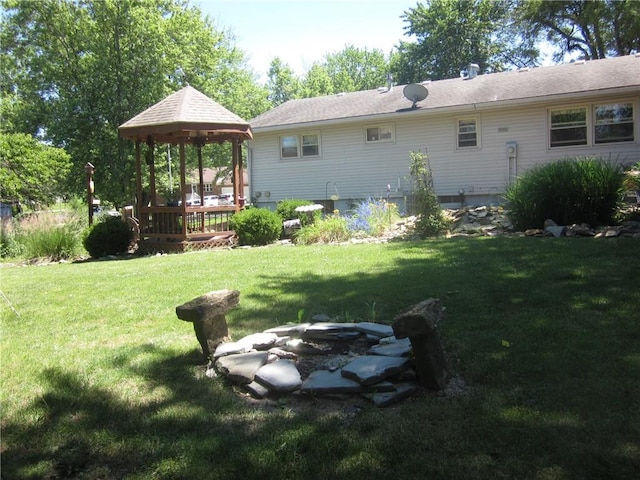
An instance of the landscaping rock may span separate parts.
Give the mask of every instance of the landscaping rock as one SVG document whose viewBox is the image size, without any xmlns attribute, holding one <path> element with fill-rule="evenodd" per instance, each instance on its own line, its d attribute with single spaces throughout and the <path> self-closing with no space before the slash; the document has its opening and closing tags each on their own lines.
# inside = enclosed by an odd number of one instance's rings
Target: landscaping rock
<svg viewBox="0 0 640 480">
<path fill-rule="evenodd" d="M 238 306 L 240 292 L 233 290 L 220 290 L 210 292 L 177 307 L 176 314 L 179 319 L 193 323 L 195 333 L 204 355 L 208 359 L 218 345 L 228 339 L 228 330 L 225 315 L 228 311 Z"/>
<path fill-rule="evenodd" d="M 413 306 L 406 311 L 396 316 L 393 322 L 393 329 L 397 338 L 410 338 L 415 360 L 415 368 L 421 383 L 426 387 L 436 390 L 444 389 L 449 378 L 449 370 L 436 329 L 438 324 L 445 314 L 439 299 L 429 299 Z"/>
<path fill-rule="evenodd" d="M 302 384 L 302 380 L 299 372 L 294 364 L 292 360 L 280 360 L 263 366 L 255 373 L 255 381 L 275 392 L 290 392 L 299 388 Z"/>
<path fill-rule="evenodd" d="M 253 352 L 241 354 L 222 356 L 216 360 L 214 365 L 218 373 L 225 375 L 231 381 L 242 384 L 249 384 L 254 380 L 256 372 L 266 363 L 268 356 L 268 352 Z"/>
<path fill-rule="evenodd" d="M 357 358 L 342 368 L 341 373 L 344 377 L 354 380 L 364 386 L 372 385 L 401 372 L 408 367 L 409 362 L 408 358 L 378 356 L 372 355 Z"/>
<path fill-rule="evenodd" d="M 350 394 L 362 392 L 364 387 L 358 382 L 343 376 L 340 370 L 333 371 L 323 370 L 318 370 L 311 373 L 307 379 L 303 383 L 301 387 L 301 392 L 316 395 L 340 393 L 346 393 Z"/>
<path fill-rule="evenodd" d="M 396 385 L 394 390 L 389 392 L 380 392 L 365 394 L 364 396 L 373 402 L 376 407 L 385 407 L 398 402 L 414 394 L 417 389 L 416 385 L 405 383 Z"/>
</svg>

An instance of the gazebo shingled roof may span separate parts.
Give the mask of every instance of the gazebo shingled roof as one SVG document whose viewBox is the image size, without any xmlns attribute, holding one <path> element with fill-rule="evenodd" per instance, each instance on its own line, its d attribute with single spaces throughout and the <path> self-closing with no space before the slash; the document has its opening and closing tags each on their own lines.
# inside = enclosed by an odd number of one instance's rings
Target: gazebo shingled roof
<svg viewBox="0 0 640 480">
<path fill-rule="evenodd" d="M 180 138 L 192 140 L 197 137 L 203 138 L 205 143 L 220 143 L 235 138 L 241 140 L 247 140 L 252 138 L 250 124 L 194 88 L 188 85 L 119 126 L 120 136 L 133 140 L 140 140 L 145 141 L 150 134 L 157 143 L 178 143 Z"/>
</svg>

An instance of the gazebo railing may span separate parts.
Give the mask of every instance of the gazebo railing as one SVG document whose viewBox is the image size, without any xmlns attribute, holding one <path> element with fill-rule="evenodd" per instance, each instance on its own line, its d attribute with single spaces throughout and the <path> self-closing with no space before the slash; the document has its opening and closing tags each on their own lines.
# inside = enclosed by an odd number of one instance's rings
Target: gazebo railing
<svg viewBox="0 0 640 480">
<path fill-rule="evenodd" d="M 194 239 L 211 237 L 217 235 L 230 234 L 234 233 L 229 226 L 230 219 L 237 210 L 235 205 L 226 205 L 222 206 L 199 206 L 175 207 L 157 206 L 140 208 L 140 239 L 153 239 L 173 241 L 186 241 Z"/>
</svg>

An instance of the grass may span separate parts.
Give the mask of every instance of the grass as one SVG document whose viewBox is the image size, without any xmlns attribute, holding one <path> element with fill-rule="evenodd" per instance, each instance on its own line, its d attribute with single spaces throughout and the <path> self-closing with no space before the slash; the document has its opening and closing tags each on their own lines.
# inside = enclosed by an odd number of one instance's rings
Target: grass
<svg viewBox="0 0 640 480">
<path fill-rule="evenodd" d="M 387 479 L 390 474 L 403 479 L 634 479 L 640 467 L 640 290 L 637 285 L 640 244 L 636 239 L 458 238 L 407 243 L 281 247 L 227 250 L 124 260 L 0 268 L 3 298 L 1 344 L 2 476 L 8 479 L 77 478 L 176 479 L 192 478 Z M 297 409 L 298 401 L 248 402 L 220 380 L 205 377 L 192 327 L 176 318 L 174 307 L 207 291 L 224 288 L 240 289 L 240 307 L 226 315 L 233 338 L 297 319 L 302 308 L 306 319 L 315 313 L 346 314 L 351 318 L 369 320 L 374 305 L 376 320 L 389 323 L 397 312 L 428 297 L 440 297 L 448 312 L 440 330 L 454 370 L 470 387 L 467 395 L 444 397 L 426 393 L 386 409 L 366 408 L 353 414 L 348 401 L 331 409 Z"/>
</svg>

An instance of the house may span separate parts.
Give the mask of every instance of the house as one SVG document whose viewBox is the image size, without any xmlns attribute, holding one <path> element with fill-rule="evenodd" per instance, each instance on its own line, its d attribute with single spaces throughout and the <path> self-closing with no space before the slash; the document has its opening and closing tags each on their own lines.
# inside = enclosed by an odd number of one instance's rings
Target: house
<svg viewBox="0 0 640 480">
<path fill-rule="evenodd" d="M 596 156 L 624 165 L 640 161 L 640 54 L 628 56 L 480 75 L 471 64 L 468 76 L 405 86 L 388 86 L 373 90 L 289 101 L 251 120 L 254 138 L 248 142 L 248 168 L 252 183 L 250 195 L 253 203 L 272 208 L 278 201 L 289 198 L 301 198 L 323 203 L 327 209 L 346 209 L 355 200 L 371 196 L 389 199 L 402 205 L 411 194 L 410 155 L 412 151 L 427 152 L 436 192 L 442 204 L 479 204 L 499 201 L 508 184 L 535 165 L 573 156 Z"/>
<path fill-rule="evenodd" d="M 226 196 L 233 197 L 233 184 L 232 173 L 228 169 L 214 168 L 203 168 L 203 180 L 204 196 L 211 195 Z M 187 178 L 187 190 L 192 193 L 200 194 L 199 189 L 198 171 L 190 172 Z M 249 192 L 249 182 L 246 170 L 243 170 L 243 178 L 242 180 L 245 192 Z"/>
</svg>

